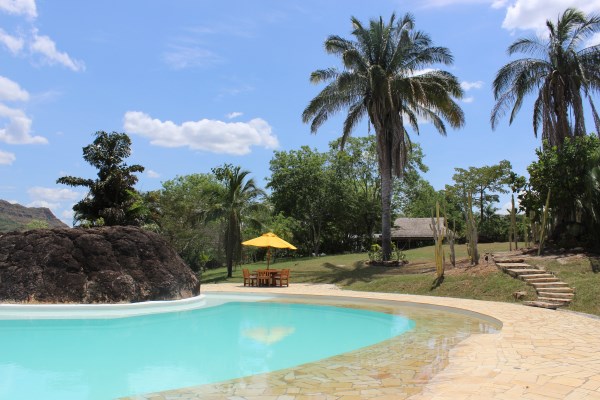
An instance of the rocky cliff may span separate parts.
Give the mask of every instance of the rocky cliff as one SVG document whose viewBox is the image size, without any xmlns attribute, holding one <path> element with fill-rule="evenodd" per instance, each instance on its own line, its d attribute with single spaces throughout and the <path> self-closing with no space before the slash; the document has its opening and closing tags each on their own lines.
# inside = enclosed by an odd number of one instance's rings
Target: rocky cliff
<svg viewBox="0 0 600 400">
<path fill-rule="evenodd" d="M 41 208 L 27 207 L 17 204 L 12 204 L 4 200 L 0 200 L 0 232 L 6 232 L 14 230 L 25 230 L 27 224 L 33 221 L 41 221 L 47 223 L 49 228 L 67 228 L 68 226 L 54 216 L 54 214 L 47 208 L 39 207 Z"/>
<path fill-rule="evenodd" d="M 0 236 L 0 302 L 89 303 L 103 303 L 134 302 L 186 298 L 199 294 L 200 284 L 195 275 L 172 248 L 158 234 L 133 227 L 105 227 L 86 229 L 40 229 L 23 232 L 12 232 Z"/>
</svg>

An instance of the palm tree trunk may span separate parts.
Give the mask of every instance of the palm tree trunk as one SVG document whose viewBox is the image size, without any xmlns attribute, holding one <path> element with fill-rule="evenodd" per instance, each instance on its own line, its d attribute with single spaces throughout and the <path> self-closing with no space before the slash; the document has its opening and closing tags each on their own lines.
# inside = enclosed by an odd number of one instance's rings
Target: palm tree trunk
<svg viewBox="0 0 600 400">
<path fill-rule="evenodd" d="M 382 207 L 382 245 L 383 261 L 389 261 L 391 256 L 391 209 L 392 187 L 392 174 L 391 151 L 390 147 L 383 152 L 381 167 L 381 185 Z"/>
</svg>

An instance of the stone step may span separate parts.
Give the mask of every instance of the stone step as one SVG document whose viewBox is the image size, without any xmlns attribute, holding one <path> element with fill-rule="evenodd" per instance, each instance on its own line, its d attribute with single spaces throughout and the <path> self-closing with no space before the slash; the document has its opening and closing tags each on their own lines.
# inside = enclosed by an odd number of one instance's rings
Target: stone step
<svg viewBox="0 0 600 400">
<path fill-rule="evenodd" d="M 548 276 L 536 276 L 528 275 L 530 276 L 525 276 L 521 277 L 525 282 L 530 283 L 541 283 L 560 282 L 558 278 L 552 275 Z"/>
<path fill-rule="evenodd" d="M 564 282 L 560 281 L 556 281 L 534 282 L 526 282 L 530 285 L 537 289 L 546 288 L 568 288 L 568 284 Z"/>
<path fill-rule="evenodd" d="M 547 273 L 543 273 L 541 274 L 527 274 L 518 276 L 523 280 L 528 281 L 539 279 L 550 278 L 558 280 L 554 275 Z"/>
<path fill-rule="evenodd" d="M 565 287 L 538 287 L 538 290 L 541 291 L 548 293 L 574 293 L 574 289 L 571 288 L 567 286 L 563 286 Z"/>
<path fill-rule="evenodd" d="M 515 273 L 519 275 L 531 275 L 546 274 L 546 271 L 537 269 L 529 268 L 531 269 L 510 269 L 506 270 Z"/>
<path fill-rule="evenodd" d="M 524 258 L 507 258 L 497 257 L 499 258 L 494 257 L 494 261 L 497 263 L 507 263 L 520 264 L 525 262 Z"/>
<path fill-rule="evenodd" d="M 524 263 L 503 262 L 500 262 L 496 261 L 496 265 L 501 268 L 520 269 L 532 269 L 531 265 Z"/>
<path fill-rule="evenodd" d="M 536 300 L 541 301 L 548 302 L 552 302 L 560 304 L 567 304 L 571 302 L 571 299 L 565 299 L 546 297 L 541 297 L 541 296 Z"/>
<path fill-rule="evenodd" d="M 539 307 L 543 308 L 552 309 L 556 309 L 562 305 L 557 303 L 552 302 L 540 301 L 526 301 L 521 304 L 523 304 L 529 306 Z"/>
<path fill-rule="evenodd" d="M 538 296 L 541 297 L 557 299 L 567 299 L 572 300 L 575 294 L 571 293 L 570 293 L 549 292 L 541 288 L 539 292 L 538 290 Z"/>
</svg>

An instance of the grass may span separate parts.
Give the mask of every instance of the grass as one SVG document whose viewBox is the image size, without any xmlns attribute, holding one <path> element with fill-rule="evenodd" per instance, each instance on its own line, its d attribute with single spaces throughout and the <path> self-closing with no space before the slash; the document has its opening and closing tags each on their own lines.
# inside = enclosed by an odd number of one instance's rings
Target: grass
<svg viewBox="0 0 600 400">
<path fill-rule="evenodd" d="M 531 264 L 542 266 L 556 275 L 561 280 L 569 284 L 575 291 L 575 295 L 574 299 L 568 307 L 564 307 L 565 309 L 589 314 L 600 315 L 600 258 L 596 257 L 572 257 L 565 259 L 537 260 Z"/>
<path fill-rule="evenodd" d="M 433 246 L 429 246 L 405 251 L 409 264 L 399 267 L 387 267 L 371 266 L 365 263 L 368 258 L 366 253 L 341 255 L 312 258 L 300 258 L 276 262 L 273 267 L 279 269 L 288 268 L 292 271 L 291 282 L 325 283 L 336 284 L 345 289 L 365 291 L 400 293 L 467 298 L 511 302 L 516 301 L 512 295 L 515 291 L 528 290 L 523 283 L 495 270 L 491 272 L 477 272 L 466 269 L 464 274 L 454 274 L 448 273 L 442 283 L 437 287 L 433 284 L 436 278 L 433 260 Z M 219 268 L 204 272 L 202 278 L 203 284 L 223 282 L 243 282 L 241 267 L 235 270 L 232 278 L 226 279 L 226 268 Z M 481 244 L 478 249 L 482 253 L 508 250 L 508 243 Z M 456 249 L 457 259 L 465 259 L 467 255 L 466 246 L 457 244 Z M 243 265 L 252 271 L 266 267 L 265 262 Z"/>
</svg>

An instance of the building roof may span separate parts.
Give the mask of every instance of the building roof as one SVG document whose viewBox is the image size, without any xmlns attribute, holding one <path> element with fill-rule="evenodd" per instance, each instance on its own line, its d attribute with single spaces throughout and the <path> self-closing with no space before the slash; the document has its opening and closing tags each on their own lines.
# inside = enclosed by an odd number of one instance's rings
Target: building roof
<svg viewBox="0 0 600 400">
<path fill-rule="evenodd" d="M 431 218 L 397 218 L 394 222 L 391 232 L 392 239 L 433 239 L 432 222 Z M 445 235 L 444 218 L 440 218 L 440 229 Z"/>
</svg>

